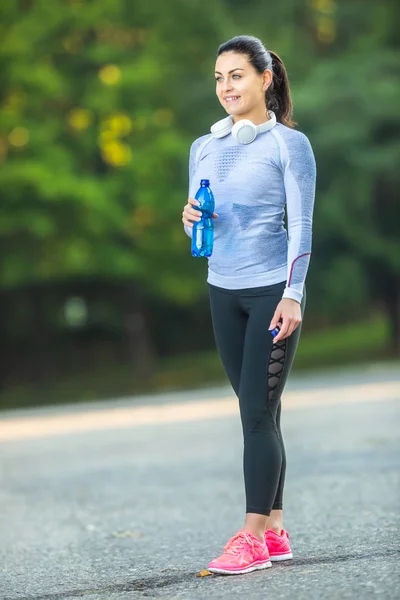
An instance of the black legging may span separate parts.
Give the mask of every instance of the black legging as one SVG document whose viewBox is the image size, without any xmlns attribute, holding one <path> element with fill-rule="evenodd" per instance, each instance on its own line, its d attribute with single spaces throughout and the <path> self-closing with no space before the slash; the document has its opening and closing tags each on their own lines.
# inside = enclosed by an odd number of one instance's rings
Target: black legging
<svg viewBox="0 0 400 600">
<path fill-rule="evenodd" d="M 286 455 L 280 427 L 281 405 L 281 395 L 290 371 L 300 336 L 301 325 L 287 338 L 275 344 L 268 327 L 285 288 L 285 282 L 251 289 L 229 290 L 208 284 L 212 319 L 216 345 L 226 373 L 235 392 L 238 397 L 243 431 L 244 445 L 243 463 L 246 499 L 246 512 L 268 515 L 272 509 L 282 509 L 282 500 L 286 466 Z M 305 290 L 300 309 L 303 316 L 306 298 Z"/>
</svg>

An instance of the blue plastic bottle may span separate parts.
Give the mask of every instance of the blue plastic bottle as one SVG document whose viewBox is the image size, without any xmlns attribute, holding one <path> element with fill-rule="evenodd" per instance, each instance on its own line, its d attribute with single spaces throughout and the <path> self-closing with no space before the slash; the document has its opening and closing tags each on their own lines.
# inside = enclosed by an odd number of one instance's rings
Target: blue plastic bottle
<svg viewBox="0 0 400 600">
<path fill-rule="evenodd" d="M 213 194 L 210 188 L 210 181 L 207 179 L 202 179 L 200 183 L 200 187 L 196 193 L 195 197 L 201 205 L 194 207 L 198 210 L 202 212 L 202 220 L 193 222 L 192 235 L 192 243 L 191 250 L 192 256 L 199 257 L 210 257 L 213 249 L 214 235 L 213 213 L 215 209 L 215 202 Z"/>
</svg>

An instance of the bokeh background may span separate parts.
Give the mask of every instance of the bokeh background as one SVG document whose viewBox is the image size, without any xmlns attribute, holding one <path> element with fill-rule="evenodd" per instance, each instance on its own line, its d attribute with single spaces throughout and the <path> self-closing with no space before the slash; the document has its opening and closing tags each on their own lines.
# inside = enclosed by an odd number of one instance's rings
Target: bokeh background
<svg viewBox="0 0 400 600">
<path fill-rule="evenodd" d="M 191 258 L 190 241 L 184 232 L 180 214 L 187 199 L 189 147 L 195 138 L 208 132 L 211 124 L 225 116 L 216 98 L 213 74 L 217 45 L 237 34 L 260 36 L 267 47 L 281 54 L 289 73 L 298 127 L 309 137 L 316 155 L 318 178 L 315 211 L 313 253 L 307 280 L 308 304 L 294 369 L 310 370 L 366 361 L 399 361 L 400 346 L 400 255 L 399 160 L 400 138 L 398 3 L 393 0 L 118 0 L 2 0 L 0 11 L 0 196 L 0 408 L 4 408 L 93 399 L 201 386 L 226 381 L 214 344 L 206 285 L 206 260 Z"/>
</svg>

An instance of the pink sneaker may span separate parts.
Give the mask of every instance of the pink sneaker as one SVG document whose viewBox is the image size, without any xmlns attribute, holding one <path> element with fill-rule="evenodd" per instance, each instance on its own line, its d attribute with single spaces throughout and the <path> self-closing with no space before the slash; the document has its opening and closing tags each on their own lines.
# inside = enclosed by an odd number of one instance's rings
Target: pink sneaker
<svg viewBox="0 0 400 600">
<path fill-rule="evenodd" d="M 282 561 L 292 559 L 293 557 L 289 542 L 289 535 L 283 528 L 280 534 L 278 534 L 272 530 L 267 530 L 265 533 L 265 539 L 270 555 L 270 561 Z"/>
<path fill-rule="evenodd" d="M 259 569 L 272 567 L 267 546 L 261 542 L 252 534 L 243 530 L 239 530 L 236 535 L 231 538 L 224 547 L 224 551 L 222 555 L 211 562 L 208 567 L 209 572 L 229 575 L 232 574 L 241 574 L 250 572 Z"/>
</svg>

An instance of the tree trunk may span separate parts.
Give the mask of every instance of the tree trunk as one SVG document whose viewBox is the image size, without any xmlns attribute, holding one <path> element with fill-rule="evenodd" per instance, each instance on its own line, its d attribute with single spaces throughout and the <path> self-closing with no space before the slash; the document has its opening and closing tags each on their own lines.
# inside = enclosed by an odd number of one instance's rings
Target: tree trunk
<svg viewBox="0 0 400 600">
<path fill-rule="evenodd" d="M 130 359 L 132 360 L 134 376 L 140 379 L 146 379 L 151 377 L 155 373 L 157 358 L 157 352 L 149 328 L 151 315 L 139 291 L 134 288 L 130 288 L 125 299 L 125 323 L 128 339 Z"/>
<path fill-rule="evenodd" d="M 400 356 L 400 281 L 397 277 L 392 280 L 392 286 L 385 290 L 383 299 L 390 322 L 390 349 L 396 356 Z"/>
</svg>

